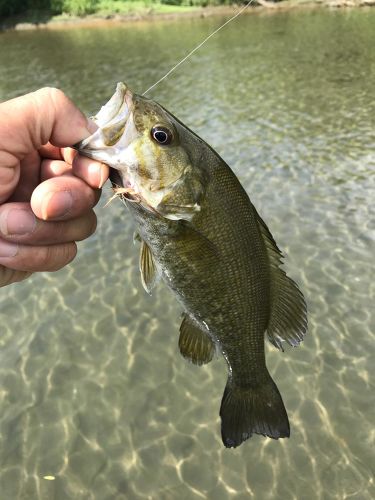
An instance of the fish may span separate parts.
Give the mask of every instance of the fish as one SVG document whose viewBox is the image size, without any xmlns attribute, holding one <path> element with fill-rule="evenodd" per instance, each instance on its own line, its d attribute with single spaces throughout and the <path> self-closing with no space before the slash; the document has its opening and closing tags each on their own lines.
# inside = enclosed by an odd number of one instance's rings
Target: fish
<svg viewBox="0 0 375 500">
<path fill-rule="evenodd" d="M 267 226 L 258 213 L 235 174 L 214 149 L 156 101 L 134 93 L 125 83 L 118 83 L 114 94 L 93 119 L 98 128 L 91 136 L 75 145 L 80 154 L 107 164 L 110 168 L 110 177 L 116 194 L 123 200 L 136 225 L 135 239 L 140 241 L 140 270 L 143 287 L 150 295 L 160 277 L 174 293 L 183 309 L 178 345 L 182 356 L 197 366 L 210 362 L 218 351 L 227 363 L 228 377 L 220 408 L 222 442 L 228 448 L 235 448 L 256 433 L 275 439 L 290 437 L 289 420 L 281 395 L 266 366 L 265 353 L 265 337 L 282 352 L 286 343 L 294 347 L 300 344 L 307 330 L 307 315 L 305 299 L 299 287 L 282 269 L 283 256 Z"/>
</svg>

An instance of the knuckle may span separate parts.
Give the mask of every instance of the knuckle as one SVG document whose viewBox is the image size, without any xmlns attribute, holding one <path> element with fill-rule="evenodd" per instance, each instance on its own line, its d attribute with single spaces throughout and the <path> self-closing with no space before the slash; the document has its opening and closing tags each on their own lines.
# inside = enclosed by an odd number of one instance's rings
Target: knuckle
<svg viewBox="0 0 375 500">
<path fill-rule="evenodd" d="M 37 267 L 42 271 L 46 271 L 51 270 L 52 267 L 56 258 L 56 250 L 54 246 L 47 246 L 39 249 L 39 253 L 37 261 Z"/>
<path fill-rule="evenodd" d="M 90 212 L 89 219 L 87 226 L 86 238 L 92 235 L 95 231 L 97 227 L 97 218 L 94 212 Z"/>
<path fill-rule="evenodd" d="M 52 101 L 55 101 L 65 97 L 65 95 L 63 91 L 57 88 L 47 86 L 42 88 L 38 91 L 41 97 L 44 98 L 48 99 Z"/>
<path fill-rule="evenodd" d="M 93 200 L 93 206 L 96 206 L 100 199 L 102 190 L 100 189 L 96 189 L 94 192 L 93 198 L 94 202 Z"/>
<path fill-rule="evenodd" d="M 3 287 L 16 282 L 22 281 L 27 278 L 32 274 L 31 272 L 16 270 L 4 266 L 0 266 L 0 287 Z"/>
<path fill-rule="evenodd" d="M 70 240 L 69 235 L 67 229 L 67 222 L 63 221 L 61 222 L 46 222 L 44 227 L 48 227 L 49 234 L 48 235 L 49 241 L 45 241 L 57 246 L 62 244 Z"/>
<path fill-rule="evenodd" d="M 96 214 L 91 210 L 88 214 L 81 219 L 81 224 L 76 226 L 75 236 L 74 241 L 81 241 L 91 236 L 95 232 L 97 225 L 97 219 Z"/>
<path fill-rule="evenodd" d="M 49 159 L 44 159 L 43 161 L 42 159 L 40 170 L 40 176 L 41 182 L 42 182 L 48 179 L 52 176 L 51 173 L 51 164 L 53 160 Z"/>
<path fill-rule="evenodd" d="M 70 263 L 75 257 L 77 252 L 77 248 L 75 243 L 66 243 L 60 247 L 60 254 L 59 269 Z"/>
<path fill-rule="evenodd" d="M 56 245 L 52 245 L 48 247 L 45 247 L 44 252 L 42 252 L 41 262 L 41 267 L 46 271 L 56 271 L 60 269 L 66 265 L 73 260 L 76 254 L 76 247 L 75 243 L 66 243 L 64 244 Z"/>
<path fill-rule="evenodd" d="M 14 282 L 15 280 L 15 276 L 18 272 L 14 270 L 4 266 L 0 266 L 0 286 L 6 286 Z"/>
<path fill-rule="evenodd" d="M 33 111 L 30 117 L 30 122 L 28 126 L 30 130 L 30 137 L 34 144 L 34 148 L 37 149 L 43 144 L 48 142 L 51 131 L 50 126 L 53 124 L 59 102 L 61 104 L 67 99 L 64 93 L 59 89 L 52 87 L 44 87 L 30 94 L 29 98 L 32 105 Z M 43 114 L 40 110 L 44 110 Z"/>
</svg>

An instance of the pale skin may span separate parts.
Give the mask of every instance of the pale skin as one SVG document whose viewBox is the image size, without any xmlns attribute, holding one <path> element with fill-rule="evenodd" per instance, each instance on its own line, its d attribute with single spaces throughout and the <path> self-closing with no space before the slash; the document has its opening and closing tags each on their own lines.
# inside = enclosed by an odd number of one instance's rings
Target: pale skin
<svg viewBox="0 0 375 500">
<path fill-rule="evenodd" d="M 65 266 L 75 257 L 77 250 L 76 242 L 89 237 L 96 229 L 96 218 L 93 208 L 100 198 L 100 189 L 108 178 L 109 170 L 107 166 L 98 162 L 78 155 L 69 147 L 89 136 L 96 128 L 61 90 L 45 88 L 21 97 L 0 104 L 0 286 L 23 280 L 33 273 L 43 271 L 55 271 Z"/>
</svg>

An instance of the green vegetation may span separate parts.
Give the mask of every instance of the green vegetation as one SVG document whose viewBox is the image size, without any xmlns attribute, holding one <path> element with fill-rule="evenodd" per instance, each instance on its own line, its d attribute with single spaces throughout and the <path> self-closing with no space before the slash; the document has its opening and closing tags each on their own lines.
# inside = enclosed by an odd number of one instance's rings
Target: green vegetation
<svg viewBox="0 0 375 500">
<path fill-rule="evenodd" d="M 101 15 L 116 14 L 128 14 L 134 12 L 156 12 L 187 11 L 199 6 L 216 5 L 226 5 L 235 3 L 239 3 L 239 0 L 136 0 L 31 0 L 0 0 L 0 18 L 5 18 L 19 14 L 27 14 L 32 18 L 42 13 L 51 15 L 57 15 L 66 14 L 76 16 L 81 16 L 89 14 L 97 14 Z"/>
</svg>

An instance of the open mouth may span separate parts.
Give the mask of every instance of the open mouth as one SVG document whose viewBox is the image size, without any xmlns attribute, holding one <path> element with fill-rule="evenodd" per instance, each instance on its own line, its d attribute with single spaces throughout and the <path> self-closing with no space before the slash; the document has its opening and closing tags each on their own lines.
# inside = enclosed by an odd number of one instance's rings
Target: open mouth
<svg viewBox="0 0 375 500">
<path fill-rule="evenodd" d="M 81 154 L 88 157 L 105 163 L 112 167 L 116 168 L 118 161 L 118 153 L 116 145 L 122 136 L 124 132 L 127 121 L 132 109 L 132 93 L 125 84 L 121 82 L 117 84 L 116 91 L 110 99 L 100 110 L 96 115 L 90 119 L 99 127 L 92 135 L 73 146 Z"/>
<path fill-rule="evenodd" d="M 138 203 L 144 201 L 141 194 L 142 190 L 137 181 L 137 177 L 135 173 L 136 160 L 133 151 L 128 146 L 138 135 L 132 116 L 134 109 L 133 94 L 124 83 L 118 83 L 114 94 L 109 100 L 91 120 L 99 127 L 93 134 L 73 147 L 84 156 L 88 157 L 106 164 L 110 167 L 110 179 L 114 188 L 115 194 L 130 201 Z"/>
<path fill-rule="evenodd" d="M 100 129 L 110 125 L 113 121 L 117 121 L 119 119 L 126 119 L 129 113 L 129 106 L 126 98 L 126 94 L 128 90 L 126 84 L 121 82 L 117 84 L 115 92 L 108 102 L 104 105 L 93 119 Z"/>
</svg>

